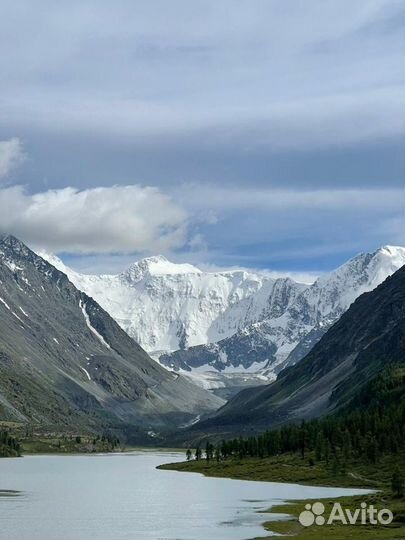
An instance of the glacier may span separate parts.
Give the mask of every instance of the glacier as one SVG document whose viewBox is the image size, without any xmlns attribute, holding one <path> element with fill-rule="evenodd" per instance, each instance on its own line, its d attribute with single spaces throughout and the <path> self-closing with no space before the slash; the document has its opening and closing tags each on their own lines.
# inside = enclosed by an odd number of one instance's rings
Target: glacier
<svg viewBox="0 0 405 540">
<path fill-rule="evenodd" d="M 269 383 L 281 369 L 300 360 L 358 296 L 375 288 L 405 263 L 405 247 L 385 246 L 369 253 L 360 253 L 332 272 L 322 275 L 312 284 L 299 283 L 288 277 L 275 279 L 265 272 L 255 272 L 246 270 L 204 271 L 190 264 L 176 264 L 161 256 L 148 257 L 136 262 L 123 272 L 116 275 L 86 275 L 70 269 L 57 257 L 45 252 L 38 253 L 66 274 L 76 287 L 95 299 L 119 324 L 132 337 L 153 357 L 169 369 L 179 371 L 204 387 L 213 389 L 220 393 L 223 387 Z"/>
<path fill-rule="evenodd" d="M 96 300 L 120 325 L 130 335 L 150 354 L 155 357 L 164 352 L 170 352 L 201 344 L 216 342 L 231 335 L 249 324 L 280 314 L 306 286 L 287 278 L 275 279 L 263 274 L 241 270 L 214 272 L 204 272 L 189 264 L 173 264 L 162 256 L 149 257 L 135 263 L 119 275 L 85 275 L 68 268 L 58 257 L 39 250 L 38 254 L 67 275 L 74 285 Z"/>
</svg>

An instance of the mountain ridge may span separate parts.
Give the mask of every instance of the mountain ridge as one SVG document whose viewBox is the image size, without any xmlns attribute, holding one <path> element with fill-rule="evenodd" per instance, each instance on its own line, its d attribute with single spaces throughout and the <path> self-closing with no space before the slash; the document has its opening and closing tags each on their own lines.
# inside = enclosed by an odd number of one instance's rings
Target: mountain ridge
<svg viewBox="0 0 405 540">
<path fill-rule="evenodd" d="M 0 238 L 0 367 L 0 411 L 3 419 L 31 422 L 42 425 L 79 426 L 94 430 L 113 425 L 132 425 L 147 438 L 146 432 L 152 430 L 167 430 L 211 409 L 216 408 L 224 402 L 195 386 L 177 374 L 169 372 L 149 357 L 139 345 L 131 339 L 95 300 L 76 288 L 65 274 L 37 255 L 21 242 L 12 236 Z"/>
<path fill-rule="evenodd" d="M 55 257 L 47 255 L 48 260 L 65 272 L 76 286 L 97 300 L 123 329 L 143 345 L 155 359 L 168 369 L 177 371 L 193 382 L 226 399 L 238 392 L 242 387 L 265 384 L 275 378 L 280 370 L 297 362 L 306 355 L 322 336 L 360 294 L 373 289 L 405 262 L 405 248 L 387 245 L 368 253 L 360 253 L 330 273 L 321 276 L 311 284 L 298 283 L 289 277 L 275 278 L 269 275 L 239 270 L 204 272 L 192 265 L 172 263 L 162 256 L 148 257 L 132 264 L 129 268 L 117 275 L 86 275 L 73 271 Z"/>
<path fill-rule="evenodd" d="M 374 290 L 361 295 L 300 362 L 281 371 L 276 381 L 263 387 L 243 390 L 207 419 L 189 429 L 188 436 L 193 438 L 208 433 L 220 433 L 228 436 L 232 433 L 247 433 L 329 414 L 345 406 L 358 394 L 363 386 L 381 372 L 387 365 L 403 362 L 405 347 L 405 266 L 403 266 Z"/>
<path fill-rule="evenodd" d="M 240 328 L 265 316 L 274 284 L 283 281 L 288 290 L 282 302 L 289 303 L 288 295 L 294 296 L 307 285 L 295 282 L 289 278 L 275 278 L 244 270 L 232 270 L 217 272 L 204 272 L 191 265 L 170 263 L 163 257 L 150 257 L 134 263 L 126 271 L 113 275 L 85 275 L 72 270 L 56 257 L 39 251 L 39 253 L 67 274 L 73 283 L 98 301 L 136 341 L 140 343 L 150 354 L 158 356 L 161 351 L 171 351 L 185 348 L 191 345 L 210 343 L 231 335 Z"/>
<path fill-rule="evenodd" d="M 192 370 L 207 364 L 221 370 L 221 365 L 225 367 L 223 359 L 231 357 L 241 359 L 255 356 L 261 363 L 260 372 L 272 379 L 283 367 L 296 363 L 306 354 L 349 307 L 358 296 L 373 289 L 405 263 L 405 248 L 389 246 L 384 246 L 373 252 L 358 254 L 332 272 L 320 277 L 311 285 L 303 289 L 281 315 L 259 321 L 241 329 L 232 336 L 220 341 L 213 345 L 201 345 L 161 356 L 160 361 L 170 367 L 185 370 Z"/>
</svg>

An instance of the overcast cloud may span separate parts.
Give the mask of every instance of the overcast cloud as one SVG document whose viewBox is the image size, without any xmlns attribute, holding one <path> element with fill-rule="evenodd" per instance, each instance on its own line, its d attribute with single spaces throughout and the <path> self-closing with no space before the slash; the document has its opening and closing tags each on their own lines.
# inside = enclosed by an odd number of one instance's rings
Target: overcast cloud
<svg viewBox="0 0 405 540">
<path fill-rule="evenodd" d="M 73 255 L 76 266 L 109 265 L 109 252 L 128 253 L 121 261 L 160 251 L 175 259 L 220 266 L 237 265 L 296 270 L 320 270 L 332 268 L 358 251 L 374 249 L 384 243 L 403 243 L 404 218 L 401 205 L 405 167 L 404 135 L 405 19 L 403 0 L 252 0 L 248 2 L 197 0 L 127 0 L 54 3 L 50 0 L 4 0 L 0 8 L 0 66 L 2 94 L 0 105 L 0 214 L 0 227 L 46 248 Z M 114 270 L 120 265 L 116 255 L 110 258 Z"/>
</svg>

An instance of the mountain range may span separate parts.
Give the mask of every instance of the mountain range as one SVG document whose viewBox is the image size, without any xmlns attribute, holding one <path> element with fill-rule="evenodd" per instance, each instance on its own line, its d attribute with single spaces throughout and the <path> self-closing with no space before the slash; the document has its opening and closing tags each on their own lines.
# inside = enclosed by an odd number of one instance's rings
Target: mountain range
<svg viewBox="0 0 405 540">
<path fill-rule="evenodd" d="M 262 274 L 241 270 L 217 272 L 204 272 L 190 264 L 174 264 L 161 255 L 140 260 L 118 275 L 88 275 L 77 272 L 66 266 L 59 258 L 45 252 L 37 253 L 65 273 L 76 287 L 93 297 L 111 314 L 127 333 L 152 355 L 158 356 L 162 353 L 218 341 L 231 336 L 240 329 L 254 322 L 280 315 L 305 286 L 287 278 L 278 280 Z"/>
<path fill-rule="evenodd" d="M 180 375 L 163 368 L 136 343 L 95 300 L 76 288 L 65 275 L 11 235 L 0 238 L 0 415 L 2 420 L 26 422 L 49 426 L 80 427 L 99 432 L 107 427 L 124 428 L 132 432 L 138 441 L 156 437 L 163 431 L 173 429 L 195 417 L 216 409 L 225 402 L 213 394 L 191 383 Z"/>
<path fill-rule="evenodd" d="M 390 365 L 403 365 L 405 346 L 405 267 L 402 267 L 374 290 L 361 295 L 300 362 L 281 371 L 276 381 L 260 388 L 256 387 L 243 390 L 209 418 L 189 428 L 186 436 L 191 440 L 198 440 L 208 434 L 224 437 L 258 432 L 274 427 L 333 413 L 344 407 L 360 394 L 363 387 Z"/>
<path fill-rule="evenodd" d="M 41 255 L 66 274 L 75 286 L 95 299 L 118 323 L 131 336 L 166 367 L 184 374 L 192 381 L 228 399 L 246 385 L 265 384 L 274 379 L 279 371 L 288 365 L 292 365 L 305 356 L 322 336 L 361 294 L 372 290 L 405 263 L 405 247 L 385 246 L 371 253 L 361 253 L 332 272 L 321 276 L 312 284 L 299 283 L 288 277 L 276 279 L 265 273 L 242 271 L 204 272 L 190 264 L 175 264 L 160 256 L 147 258 L 135 263 L 119 275 L 84 275 L 69 268 L 55 256 L 44 253 Z"/>
<path fill-rule="evenodd" d="M 322 276 L 309 286 L 290 279 L 239 271 L 205 273 L 189 265 L 176 265 L 161 257 L 144 259 L 119 276 L 88 276 L 71 271 L 58 259 L 48 255 L 46 260 L 13 236 L 0 237 L 0 420 L 40 425 L 50 429 L 104 431 L 111 428 L 137 443 L 173 441 L 199 440 L 208 434 L 227 436 L 255 431 L 333 412 L 346 405 L 386 364 L 402 361 L 404 352 L 405 248 L 386 246 L 372 253 L 358 255 L 330 274 Z M 213 343 L 196 345 L 161 355 L 160 362 L 152 358 L 122 327 L 126 320 L 134 330 L 142 317 L 152 326 L 140 325 L 140 333 L 146 339 L 159 338 L 159 344 L 172 340 L 177 313 L 187 329 L 182 335 L 185 340 L 217 339 L 223 331 L 228 336 Z M 116 307 L 114 319 L 97 301 L 96 296 Z M 223 384 L 222 393 L 228 401 L 202 387 Z M 117 310 L 128 315 L 124 320 L 117 317 Z M 200 319 L 206 325 L 200 330 L 197 323 Z M 261 386 L 251 386 L 260 379 Z"/>
</svg>

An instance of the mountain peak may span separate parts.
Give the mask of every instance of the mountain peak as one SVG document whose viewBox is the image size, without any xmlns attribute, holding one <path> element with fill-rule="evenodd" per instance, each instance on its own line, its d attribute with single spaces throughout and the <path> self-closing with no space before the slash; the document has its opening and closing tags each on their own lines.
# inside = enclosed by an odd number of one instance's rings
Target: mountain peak
<svg viewBox="0 0 405 540">
<path fill-rule="evenodd" d="M 385 246 L 379 250 L 358 255 L 330 274 L 325 274 L 310 286 L 300 285 L 288 279 L 273 279 L 266 274 L 251 273 L 245 270 L 220 270 L 202 271 L 190 264 L 178 264 L 161 255 L 147 257 L 135 262 L 124 272 L 112 275 L 85 275 L 67 268 L 57 259 L 48 254 L 38 253 L 70 278 L 72 283 L 93 298 L 117 320 L 124 330 L 149 351 L 157 353 L 216 342 L 229 338 L 229 356 L 235 356 L 234 339 L 240 342 L 240 355 L 245 365 L 251 355 L 250 351 L 262 347 L 264 358 L 268 359 L 269 342 L 281 349 L 276 358 L 283 359 L 295 348 L 310 327 L 316 330 L 305 343 L 311 345 L 350 305 L 359 295 L 374 288 L 405 263 L 405 248 Z M 259 323 L 260 328 L 250 330 L 250 324 Z M 249 327 L 249 335 L 242 335 L 242 330 Z M 13 261 L 19 266 L 24 266 L 15 258 L 13 252 Z"/>
<path fill-rule="evenodd" d="M 163 255 L 159 254 L 152 256 L 146 257 L 135 263 L 136 264 L 145 263 L 149 265 L 155 264 L 166 263 L 170 263 L 170 261 Z"/>
<path fill-rule="evenodd" d="M 375 255 L 380 254 L 390 257 L 395 258 L 401 257 L 400 258 L 404 259 L 404 264 L 405 262 L 405 249 L 404 247 L 388 245 L 385 245 L 376 250 Z"/>
<path fill-rule="evenodd" d="M 0 256 L 3 260 L 7 260 L 10 262 L 14 261 L 31 260 L 35 259 L 36 255 L 21 241 L 17 238 L 12 235 L 8 234 L 0 237 Z"/>
<path fill-rule="evenodd" d="M 405 247 L 385 245 L 372 252 L 361 252 L 337 268 L 337 269 L 318 278 L 318 282 L 325 282 L 330 281 L 333 276 L 347 276 L 354 277 L 355 275 L 368 274 L 373 275 L 374 272 L 382 270 L 388 275 L 392 274 L 399 268 L 405 264 Z M 381 281 L 375 284 L 376 287 Z"/>
<path fill-rule="evenodd" d="M 128 278 L 134 281 L 138 281 L 147 275 L 151 276 L 170 275 L 196 274 L 201 272 L 198 268 L 190 264 L 184 263 L 174 263 L 170 261 L 162 255 L 158 255 L 144 258 L 132 264 L 122 275 L 128 279 Z"/>
<path fill-rule="evenodd" d="M 14 236 L 10 234 L 6 234 L 1 236 L 0 237 L 0 245 L 2 245 L 8 248 L 16 249 L 19 251 L 23 249 L 27 249 L 27 248 L 24 243 Z"/>
</svg>

